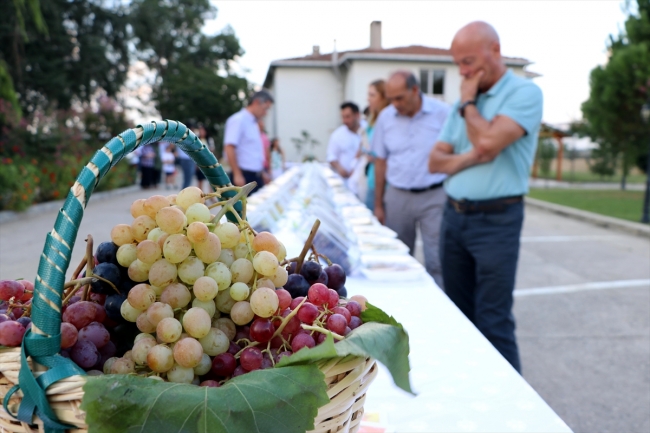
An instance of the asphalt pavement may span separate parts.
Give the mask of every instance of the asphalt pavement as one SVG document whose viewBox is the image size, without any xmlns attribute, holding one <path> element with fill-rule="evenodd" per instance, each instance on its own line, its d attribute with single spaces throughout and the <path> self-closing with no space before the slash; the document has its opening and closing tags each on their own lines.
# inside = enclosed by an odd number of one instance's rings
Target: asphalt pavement
<svg viewBox="0 0 650 433">
<path fill-rule="evenodd" d="M 516 286 L 514 310 L 523 376 L 567 424 L 577 433 L 638 433 L 650 431 L 650 239 L 603 228 L 527 206 L 522 234 Z M 418 249 L 415 256 L 422 260 L 422 251 Z"/>
<path fill-rule="evenodd" d="M 575 432 L 620 432 L 633 433 L 650 431 L 650 240 L 609 230 L 529 207 L 526 211 L 516 289 L 515 313 L 524 377 Z M 57 213 L 57 209 L 49 209 L 31 218 L 0 224 L 0 278 L 34 278 L 46 234 L 52 229 Z M 89 204 L 74 247 L 71 269 L 83 258 L 86 234 L 92 234 L 96 243 L 109 239 L 111 226 L 132 221 L 128 207 L 136 199 L 149 196 L 150 192 L 133 191 Z"/>
</svg>

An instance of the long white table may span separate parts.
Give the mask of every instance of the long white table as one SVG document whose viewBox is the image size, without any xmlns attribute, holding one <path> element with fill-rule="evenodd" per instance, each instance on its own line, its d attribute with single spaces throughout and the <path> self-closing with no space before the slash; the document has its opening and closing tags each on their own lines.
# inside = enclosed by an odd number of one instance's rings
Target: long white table
<svg viewBox="0 0 650 433">
<path fill-rule="evenodd" d="M 395 280 L 407 276 L 393 274 L 388 282 L 374 272 L 374 280 L 366 279 L 360 271 L 347 279 L 348 297 L 359 293 L 402 323 L 410 336 L 411 383 L 418 396 L 413 396 L 396 387 L 386 368 L 382 366 L 375 382 L 370 387 L 365 405 L 367 421 L 362 424 L 361 433 L 436 432 L 572 432 L 566 424 L 510 365 L 437 286 L 431 277 L 422 268 L 419 273 L 411 274 L 409 280 Z M 290 211 L 276 215 L 270 223 L 272 232 L 285 244 L 289 258 L 297 256 L 302 248 L 312 222 L 318 214 L 326 218 L 321 225 L 349 235 L 351 221 L 342 214 L 361 212 L 345 206 L 359 204 L 358 200 L 343 190 L 342 204 L 324 201 L 314 202 L 315 194 L 333 196 L 338 181 L 330 177 L 330 182 L 324 181 L 328 168 L 311 165 L 295 169 L 256 198 L 258 214 L 251 220 L 260 220 L 264 213 L 276 214 L 275 205 L 283 193 L 282 207 Z M 354 248 L 358 241 L 353 234 L 346 239 Z"/>
<path fill-rule="evenodd" d="M 420 279 L 401 282 L 379 282 L 360 277 L 347 277 L 348 297 L 359 293 L 402 323 L 409 334 L 410 344 L 411 384 L 417 395 L 413 396 L 395 386 L 386 368 L 381 365 L 379 375 L 368 391 L 365 407 L 366 414 L 378 416 L 385 433 L 420 432 L 532 432 L 563 433 L 572 431 L 566 424 L 513 368 L 438 287 L 429 275 L 424 273 Z M 290 256 L 298 254 L 304 242 L 288 229 L 275 233 L 285 245 Z"/>
<path fill-rule="evenodd" d="M 382 366 L 377 379 L 370 387 L 365 405 L 366 413 L 377 413 L 387 432 L 572 432 L 566 424 L 494 348 L 427 275 L 420 280 L 401 283 L 378 283 L 359 278 L 349 278 L 346 286 L 349 295 L 362 294 L 372 303 L 392 315 L 403 324 L 410 337 L 411 383 L 417 396 L 412 396 L 396 387 L 386 369 Z"/>
</svg>

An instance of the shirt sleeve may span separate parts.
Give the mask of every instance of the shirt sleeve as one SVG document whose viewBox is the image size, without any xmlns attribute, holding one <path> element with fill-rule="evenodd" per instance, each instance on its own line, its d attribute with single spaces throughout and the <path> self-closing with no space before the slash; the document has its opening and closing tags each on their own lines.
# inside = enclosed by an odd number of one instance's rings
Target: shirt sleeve
<svg viewBox="0 0 650 433">
<path fill-rule="evenodd" d="M 327 162 L 332 162 L 338 160 L 338 152 L 339 146 L 337 130 L 335 130 L 331 135 L 328 143 L 327 154 Z"/>
<path fill-rule="evenodd" d="M 522 127 L 529 135 L 538 128 L 542 118 L 543 100 L 542 93 L 538 86 L 532 83 L 527 83 L 527 85 L 522 86 L 514 90 L 512 94 L 507 98 L 503 106 L 497 114 L 509 117 Z"/>
<path fill-rule="evenodd" d="M 387 159 L 388 153 L 384 141 L 384 123 L 381 116 L 376 120 L 376 122 L 373 129 L 372 138 L 370 145 L 373 155 L 381 159 Z"/>
<path fill-rule="evenodd" d="M 237 146 L 240 144 L 242 133 L 241 129 L 242 125 L 241 116 L 234 116 L 229 117 L 226 122 L 224 136 L 224 145 L 232 145 Z"/>
</svg>

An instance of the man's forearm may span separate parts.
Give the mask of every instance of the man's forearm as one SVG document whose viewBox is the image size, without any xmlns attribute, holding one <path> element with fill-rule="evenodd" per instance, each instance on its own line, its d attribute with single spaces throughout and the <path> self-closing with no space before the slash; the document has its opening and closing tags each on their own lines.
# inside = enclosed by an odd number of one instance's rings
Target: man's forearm
<svg viewBox="0 0 650 433">
<path fill-rule="evenodd" d="M 230 165 L 233 175 L 242 175 L 241 169 L 238 164 L 235 148 L 233 145 L 225 145 L 225 151 L 229 165 Z"/>
<path fill-rule="evenodd" d="M 431 153 L 429 161 L 429 171 L 432 173 L 442 173 L 452 175 L 481 162 L 478 158 L 476 152 L 472 151 L 462 154 L 452 154 L 444 152 L 434 148 Z"/>
<path fill-rule="evenodd" d="M 474 104 L 465 108 L 465 118 L 467 134 L 470 141 L 484 162 L 490 161 L 496 157 L 500 150 L 493 146 L 493 140 L 491 136 L 491 123 L 484 119 Z"/>
<path fill-rule="evenodd" d="M 345 178 L 348 178 L 350 175 L 341 165 L 338 161 L 330 161 L 330 166 L 340 175 Z"/>
<path fill-rule="evenodd" d="M 386 160 L 384 159 L 376 158 L 375 161 L 375 207 L 383 208 L 383 199 L 385 187 Z"/>
</svg>

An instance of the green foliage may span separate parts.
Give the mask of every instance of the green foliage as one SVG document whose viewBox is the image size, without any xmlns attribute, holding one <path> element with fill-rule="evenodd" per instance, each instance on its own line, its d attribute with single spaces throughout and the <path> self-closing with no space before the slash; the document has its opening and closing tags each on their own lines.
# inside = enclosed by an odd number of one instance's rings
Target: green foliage
<svg viewBox="0 0 650 433">
<path fill-rule="evenodd" d="M 116 94 L 125 80 L 129 61 L 127 23 L 123 8 L 114 4 L 110 8 L 101 0 L 49 0 L 41 4 L 42 20 L 32 13 L 24 22 L 24 32 L 17 31 L 16 26 L 20 19 L 20 8 L 4 9 L 0 17 L 0 57 L 6 61 L 20 99 L 23 110 L 28 112 L 55 104 L 61 108 L 68 109 L 74 100 L 89 101 L 97 89 L 102 88 L 111 96 Z M 36 2 L 29 0 L 30 10 Z M 47 36 L 42 35 L 44 26 L 47 30 Z"/>
<path fill-rule="evenodd" d="M 625 25 L 626 33 L 615 37 L 610 37 L 610 57 L 608 63 L 592 70 L 590 78 L 590 98 L 581 106 L 585 123 L 582 128 L 582 133 L 588 136 L 600 146 L 593 156 L 594 162 L 591 168 L 598 174 L 605 175 L 612 174 L 618 160 L 621 164 L 623 176 L 626 176 L 641 154 L 647 154 L 647 141 L 650 137 L 650 127 L 644 124 L 640 115 L 640 109 L 650 96 L 650 0 L 638 0 L 634 9 L 628 3 L 628 18 Z"/>
<path fill-rule="evenodd" d="M 11 109 L 14 111 L 15 115 L 20 116 L 21 112 L 17 95 L 16 94 L 12 79 L 7 69 L 5 62 L 0 59 L 0 101 L 6 101 L 11 105 Z M 0 126 L 5 124 L 6 120 L 2 114 L 0 114 Z"/>
<path fill-rule="evenodd" d="M 0 209 L 23 210 L 34 203 L 65 198 L 69 190 L 83 166 L 102 145 L 114 136 L 131 126 L 126 120 L 123 112 L 119 111 L 111 99 L 103 97 L 98 100 L 96 110 L 88 107 L 80 111 L 54 111 L 47 115 L 39 113 L 30 115 L 19 121 L 16 117 L 11 117 L 6 104 L 0 104 L 0 115 L 11 120 L 5 124 L 0 134 Z M 112 189 L 134 184 L 136 175 L 134 168 L 122 162 L 112 169 L 98 186 L 98 190 Z"/>
<path fill-rule="evenodd" d="M 220 33 L 212 36 L 201 33 L 205 20 L 216 17 L 216 10 L 208 0 L 171 0 L 164 2 L 156 0 L 134 0 L 131 6 L 130 20 L 136 40 L 137 57 L 145 62 L 157 75 L 153 88 L 153 98 L 163 118 L 203 122 L 213 135 L 230 115 L 242 108 L 245 97 L 250 89 L 246 80 L 236 75 L 231 68 L 231 63 L 244 53 L 234 32 L 229 26 Z"/>
<path fill-rule="evenodd" d="M 329 402 L 323 375 L 315 364 L 255 371 L 232 379 L 221 387 L 214 388 L 164 382 L 128 375 L 109 375 L 89 378 L 84 388 L 84 395 L 81 408 L 86 411 L 86 420 L 92 433 L 133 432 L 162 432 L 181 431 L 206 433 L 255 432 L 273 433 L 302 432 L 313 429 L 318 408 Z"/>
</svg>

